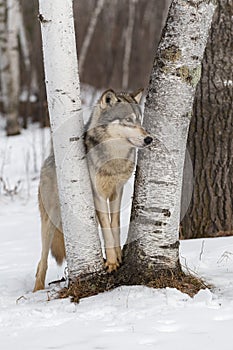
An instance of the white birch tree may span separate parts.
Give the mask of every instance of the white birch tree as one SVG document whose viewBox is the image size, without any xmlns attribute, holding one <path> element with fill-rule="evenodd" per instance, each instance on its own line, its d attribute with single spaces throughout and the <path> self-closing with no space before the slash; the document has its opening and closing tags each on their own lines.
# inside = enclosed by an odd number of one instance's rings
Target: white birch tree
<svg viewBox="0 0 233 350">
<path fill-rule="evenodd" d="M 0 64 L 1 86 L 2 97 L 4 110 L 6 117 L 6 127 L 7 135 L 16 135 L 20 133 L 20 129 L 18 121 L 18 110 L 20 86 L 19 61 L 18 38 L 19 5 L 18 0 L 0 0 Z"/>
<path fill-rule="evenodd" d="M 1 90 L 3 105 L 6 118 L 6 127 L 7 135 L 16 135 L 20 133 L 20 128 L 18 120 L 19 114 L 20 77 L 20 65 L 19 44 L 19 40 L 21 45 L 25 65 L 29 75 L 30 65 L 29 49 L 24 24 L 23 17 L 20 5 L 19 0 L 0 0 L 0 68 Z"/>
<path fill-rule="evenodd" d="M 69 278 L 70 282 L 87 275 L 91 278 L 93 274 L 102 272 L 103 266 L 101 247 L 96 222 L 92 194 L 83 141 L 84 128 L 81 110 L 80 89 L 74 28 L 72 0 L 40 0 L 40 13 L 39 18 L 41 23 L 46 85 L 54 151 L 61 209 L 62 223 L 65 241 Z"/>
<path fill-rule="evenodd" d="M 179 227 L 181 194 L 183 170 L 187 136 L 196 86 L 201 76 L 201 64 L 215 7 L 215 0 L 195 0 L 191 1 L 173 0 L 170 8 L 166 25 L 159 46 L 152 70 L 148 92 L 146 100 L 144 118 L 144 125 L 157 140 L 148 150 L 140 151 L 138 157 L 134 198 L 128 240 L 124 250 L 124 265 L 122 271 L 126 283 L 145 283 L 157 277 L 162 272 L 175 272 L 180 271 L 179 258 Z"/>
</svg>

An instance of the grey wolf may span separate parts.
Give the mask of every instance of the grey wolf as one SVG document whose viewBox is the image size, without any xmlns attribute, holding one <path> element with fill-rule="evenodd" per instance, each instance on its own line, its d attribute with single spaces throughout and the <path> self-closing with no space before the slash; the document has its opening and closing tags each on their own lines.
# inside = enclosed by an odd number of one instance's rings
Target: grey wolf
<svg viewBox="0 0 233 350">
<path fill-rule="evenodd" d="M 152 143 L 153 139 L 145 129 L 141 126 L 142 118 L 141 110 L 139 104 L 142 94 L 142 90 L 132 93 L 117 93 L 110 89 L 103 93 L 93 110 L 91 117 L 86 127 L 85 136 L 86 153 L 92 188 L 95 207 L 97 216 L 102 232 L 104 240 L 106 257 L 105 266 L 108 272 L 112 272 L 118 268 L 122 262 L 122 255 L 120 243 L 120 209 L 123 190 L 124 185 L 132 174 L 135 166 L 136 148 L 142 148 L 146 147 Z M 39 187 L 39 206 L 41 218 L 42 251 L 40 261 L 37 268 L 36 279 L 34 291 L 44 289 L 49 249 L 59 265 L 65 258 L 65 248 L 63 235 L 57 185 L 54 156 L 51 149 L 51 153 L 42 166 Z"/>
</svg>

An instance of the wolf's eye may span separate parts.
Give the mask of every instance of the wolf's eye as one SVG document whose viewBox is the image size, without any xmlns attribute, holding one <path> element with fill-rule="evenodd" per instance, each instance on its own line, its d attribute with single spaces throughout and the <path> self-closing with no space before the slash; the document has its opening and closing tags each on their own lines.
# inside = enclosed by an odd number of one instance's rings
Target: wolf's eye
<svg viewBox="0 0 233 350">
<path fill-rule="evenodd" d="M 132 122 L 132 118 L 128 117 L 124 120 L 126 120 L 126 122 Z"/>
</svg>

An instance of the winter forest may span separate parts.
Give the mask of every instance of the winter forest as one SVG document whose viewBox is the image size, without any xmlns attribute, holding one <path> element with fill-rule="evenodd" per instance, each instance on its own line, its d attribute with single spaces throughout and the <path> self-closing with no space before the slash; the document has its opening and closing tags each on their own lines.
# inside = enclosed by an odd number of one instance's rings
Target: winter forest
<svg viewBox="0 0 233 350">
<path fill-rule="evenodd" d="M 196 350 L 232 350 L 233 302 L 233 146 L 233 0 L 0 0 L 0 300 L 0 342 L 3 350 L 12 350 L 16 348 L 82 350 L 102 349 L 167 350 L 173 348 Z"/>
</svg>

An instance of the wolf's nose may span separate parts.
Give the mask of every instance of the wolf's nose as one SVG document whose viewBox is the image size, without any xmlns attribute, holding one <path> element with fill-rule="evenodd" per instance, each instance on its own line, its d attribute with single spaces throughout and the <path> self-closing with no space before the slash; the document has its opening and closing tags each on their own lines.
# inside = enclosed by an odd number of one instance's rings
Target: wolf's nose
<svg viewBox="0 0 233 350">
<path fill-rule="evenodd" d="M 144 143 L 147 145 L 151 144 L 153 140 L 153 138 L 149 136 L 148 136 L 144 139 Z"/>
</svg>

